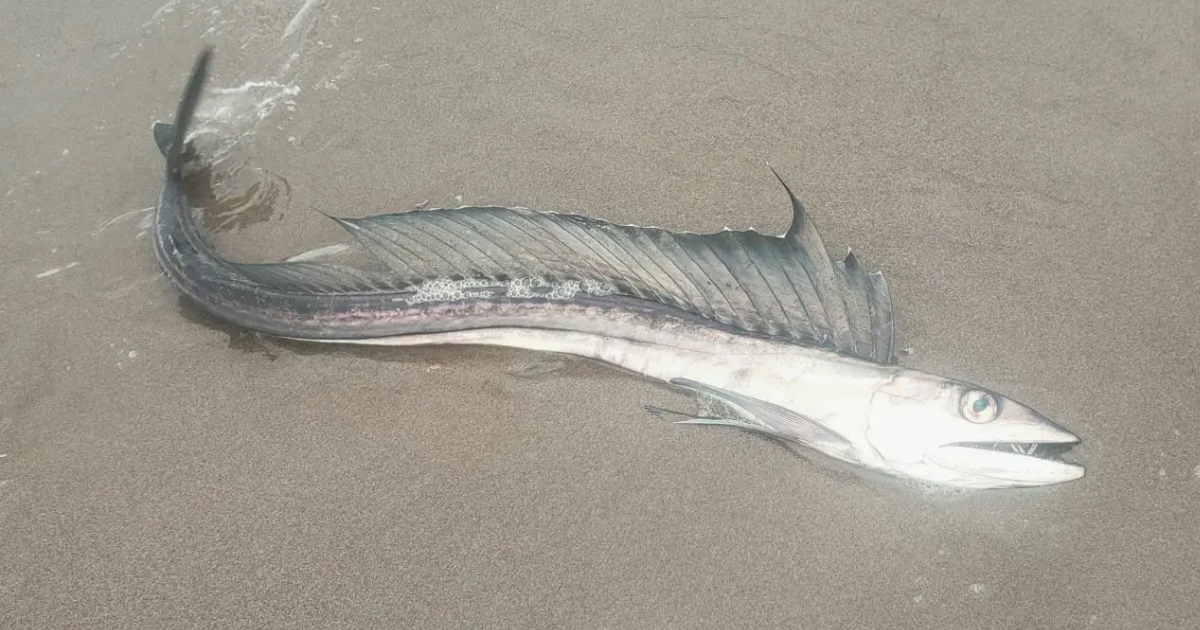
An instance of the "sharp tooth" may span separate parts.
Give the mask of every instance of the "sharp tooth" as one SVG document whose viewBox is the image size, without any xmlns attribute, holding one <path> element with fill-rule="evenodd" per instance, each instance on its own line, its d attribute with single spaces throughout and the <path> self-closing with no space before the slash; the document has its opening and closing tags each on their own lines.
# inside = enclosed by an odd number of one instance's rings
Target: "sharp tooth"
<svg viewBox="0 0 1200 630">
<path fill-rule="evenodd" d="M 1036 442 L 1029 447 L 1029 448 L 1027 452 L 1028 455 L 1035 455 L 1038 447 L 1039 446 Z"/>
</svg>

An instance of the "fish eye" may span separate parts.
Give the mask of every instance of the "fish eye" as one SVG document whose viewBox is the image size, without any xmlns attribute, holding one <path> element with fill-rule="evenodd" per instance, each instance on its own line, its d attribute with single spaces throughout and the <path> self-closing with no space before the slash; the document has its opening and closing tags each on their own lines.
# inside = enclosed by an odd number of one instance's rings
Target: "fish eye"
<svg viewBox="0 0 1200 630">
<path fill-rule="evenodd" d="M 960 402 L 960 414 L 970 422 L 981 424 L 994 420 L 998 413 L 999 403 L 993 395 L 987 392 L 979 390 L 971 390 L 964 393 Z"/>
</svg>

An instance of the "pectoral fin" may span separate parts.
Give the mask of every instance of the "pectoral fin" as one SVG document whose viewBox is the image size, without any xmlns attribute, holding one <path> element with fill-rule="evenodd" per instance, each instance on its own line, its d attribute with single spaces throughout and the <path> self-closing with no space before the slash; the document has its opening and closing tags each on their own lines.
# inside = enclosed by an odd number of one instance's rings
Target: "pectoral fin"
<svg viewBox="0 0 1200 630">
<path fill-rule="evenodd" d="M 734 419 L 714 418 L 695 418 L 681 423 L 688 424 L 714 424 L 738 427 L 766 434 L 776 438 L 800 443 L 842 458 L 851 460 L 856 459 L 853 455 L 854 449 L 850 442 L 819 422 L 774 404 L 688 379 L 678 378 L 670 380 L 671 384 L 719 399 L 737 412 L 755 420 L 758 424 L 753 424 Z"/>
<path fill-rule="evenodd" d="M 679 411 L 648 405 L 643 408 L 653 416 L 659 418 L 666 416 L 672 416 L 685 418 L 681 420 L 674 420 L 673 423 L 677 424 L 700 425 L 714 425 L 727 426 L 761 432 L 766 432 L 764 427 L 748 422 L 734 418 L 727 418 L 707 416 L 698 416 Z M 774 437 L 782 437 L 776 435 L 767 432 Z"/>
</svg>

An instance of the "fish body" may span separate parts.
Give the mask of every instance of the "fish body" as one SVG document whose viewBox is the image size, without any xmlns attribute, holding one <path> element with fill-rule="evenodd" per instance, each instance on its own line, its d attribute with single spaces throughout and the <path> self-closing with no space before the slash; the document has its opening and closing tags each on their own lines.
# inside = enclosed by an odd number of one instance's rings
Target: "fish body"
<svg viewBox="0 0 1200 630">
<path fill-rule="evenodd" d="M 600 360 L 694 392 L 700 399 L 719 403 L 720 415 L 690 416 L 682 423 L 727 425 L 761 433 L 860 467 L 922 482 L 967 488 L 1044 485 L 1079 478 L 1083 468 L 1060 460 L 1056 453 L 1079 439 L 1024 405 L 974 385 L 905 368 L 895 363 L 891 298 L 882 274 L 864 272 L 853 253 L 831 260 L 805 208 L 784 184 L 792 206 L 792 224 L 785 235 L 769 236 L 750 231 L 696 234 L 614 224 L 585 216 L 500 207 L 441 208 L 337 221 L 386 268 L 374 270 L 307 261 L 265 264 L 234 263 L 221 258 L 200 235 L 182 186 L 188 125 L 201 94 L 210 53 L 201 52 L 173 124 L 155 125 L 155 139 L 168 164 L 153 231 L 154 253 L 163 272 L 182 294 L 219 319 L 268 335 L 309 341 L 384 345 L 487 344 L 570 354 Z"/>
</svg>

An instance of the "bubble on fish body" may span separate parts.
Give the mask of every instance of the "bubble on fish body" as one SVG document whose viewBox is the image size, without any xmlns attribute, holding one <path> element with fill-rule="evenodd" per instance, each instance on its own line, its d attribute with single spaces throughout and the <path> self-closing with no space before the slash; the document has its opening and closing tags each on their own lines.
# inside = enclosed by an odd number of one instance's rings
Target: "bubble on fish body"
<svg viewBox="0 0 1200 630">
<path fill-rule="evenodd" d="M 581 287 L 581 282 L 577 280 L 568 280 L 559 282 L 553 284 L 551 290 L 548 294 L 549 299 L 562 300 L 572 299 L 579 291 Z"/>
<path fill-rule="evenodd" d="M 590 295 L 600 297 L 610 295 L 616 292 L 615 286 L 607 282 L 585 279 L 583 282 L 583 287 Z"/>
<path fill-rule="evenodd" d="M 496 287 L 496 283 L 481 279 L 474 279 L 452 280 L 448 278 L 440 278 L 433 280 L 428 280 L 419 285 L 413 295 L 404 300 L 411 305 L 433 302 L 460 301 L 467 299 L 490 297 L 491 293 L 487 291 L 471 291 L 467 289 L 479 289 Z"/>
<path fill-rule="evenodd" d="M 534 278 L 528 277 L 522 277 L 511 280 L 506 291 L 506 297 L 513 298 L 527 298 L 534 297 L 532 290 Z"/>
</svg>

